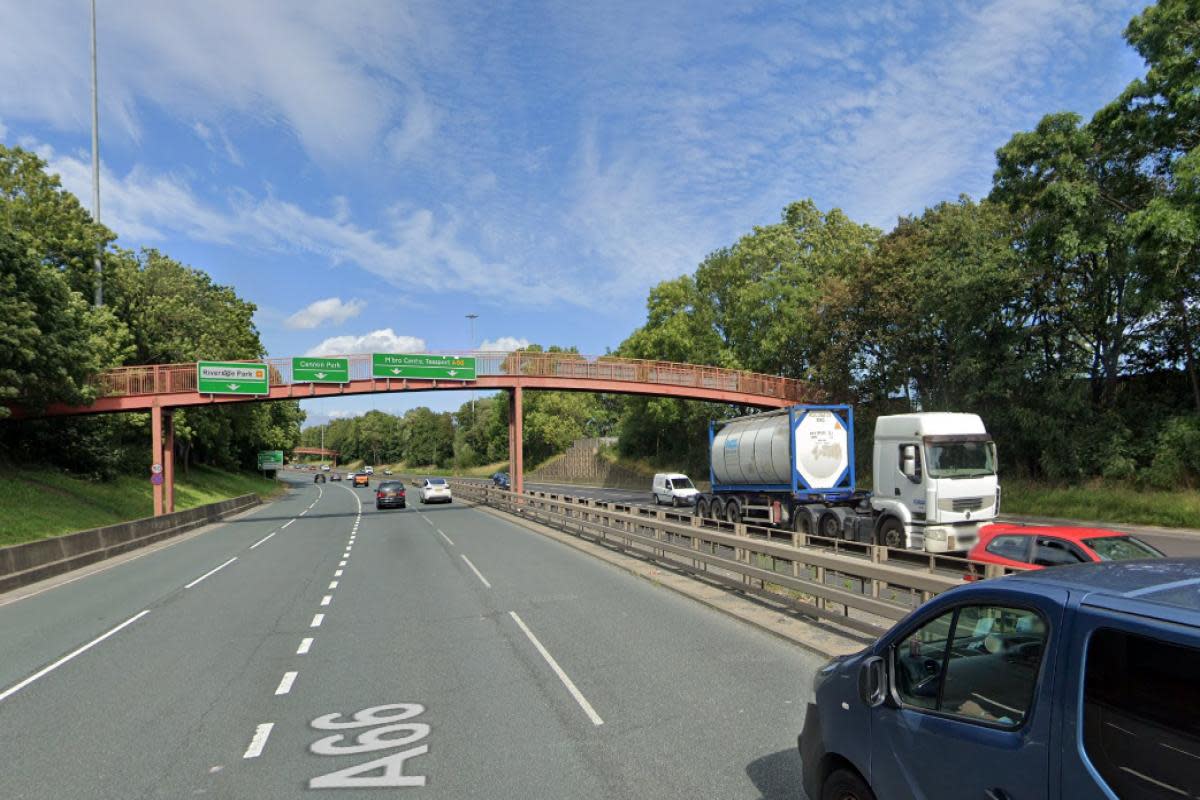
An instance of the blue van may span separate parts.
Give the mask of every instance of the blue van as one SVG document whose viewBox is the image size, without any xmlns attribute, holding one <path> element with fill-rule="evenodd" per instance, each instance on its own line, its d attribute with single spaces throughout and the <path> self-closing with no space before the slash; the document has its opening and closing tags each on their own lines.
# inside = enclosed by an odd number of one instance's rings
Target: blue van
<svg viewBox="0 0 1200 800">
<path fill-rule="evenodd" d="M 909 798 L 984 800 L 1200 799 L 1200 558 L 1098 563 L 1029 572 L 954 589 L 921 606 L 865 651 L 833 660 L 818 672 L 799 743 L 805 788 L 811 800 L 905 800 Z"/>
</svg>

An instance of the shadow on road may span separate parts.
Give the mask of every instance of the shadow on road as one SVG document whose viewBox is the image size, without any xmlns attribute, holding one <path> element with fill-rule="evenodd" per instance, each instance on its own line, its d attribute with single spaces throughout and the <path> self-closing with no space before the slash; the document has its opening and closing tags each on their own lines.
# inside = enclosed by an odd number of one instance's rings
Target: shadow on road
<svg viewBox="0 0 1200 800">
<path fill-rule="evenodd" d="M 801 778 L 802 772 L 800 757 L 797 749 L 793 747 L 757 759 L 746 766 L 746 773 L 759 792 L 762 800 L 803 800 L 806 796 L 802 788 Z"/>
</svg>

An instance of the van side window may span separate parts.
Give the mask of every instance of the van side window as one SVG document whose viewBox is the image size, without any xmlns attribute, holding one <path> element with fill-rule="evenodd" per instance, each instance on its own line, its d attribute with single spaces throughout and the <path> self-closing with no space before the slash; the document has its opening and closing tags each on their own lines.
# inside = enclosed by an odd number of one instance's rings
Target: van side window
<svg viewBox="0 0 1200 800">
<path fill-rule="evenodd" d="M 1200 787 L 1200 695 L 1200 650 L 1112 629 L 1100 629 L 1091 636 L 1085 660 L 1083 734 L 1084 749 L 1094 768 L 1119 798 L 1195 797 Z"/>
<path fill-rule="evenodd" d="M 894 653 L 895 688 L 899 700 L 905 705 L 1007 727 L 1020 727 L 1031 704 L 1048 632 L 1043 618 L 1033 610 L 995 606 L 965 606 L 929 622 L 902 641 Z"/>
</svg>

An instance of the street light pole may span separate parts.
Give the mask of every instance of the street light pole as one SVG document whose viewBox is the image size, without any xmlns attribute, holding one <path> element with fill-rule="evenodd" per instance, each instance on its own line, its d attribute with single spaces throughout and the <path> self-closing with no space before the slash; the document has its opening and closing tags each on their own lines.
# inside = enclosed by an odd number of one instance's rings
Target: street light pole
<svg viewBox="0 0 1200 800">
<path fill-rule="evenodd" d="M 475 341 L 474 324 L 479 315 L 474 313 L 470 313 L 465 316 L 469 321 L 469 351 L 475 352 Z M 472 388 L 471 397 L 472 425 L 475 419 L 475 392 Z"/>
<path fill-rule="evenodd" d="M 99 147 L 97 57 L 96 22 L 96 2 L 92 0 L 91 5 L 91 60 L 92 82 L 92 139 L 93 183 L 93 214 L 96 225 L 100 226 Z M 103 306 L 102 262 L 101 260 L 103 244 L 102 240 L 97 240 L 97 252 L 94 257 L 94 269 L 96 281 L 94 293 L 94 306 L 99 307 Z"/>
</svg>

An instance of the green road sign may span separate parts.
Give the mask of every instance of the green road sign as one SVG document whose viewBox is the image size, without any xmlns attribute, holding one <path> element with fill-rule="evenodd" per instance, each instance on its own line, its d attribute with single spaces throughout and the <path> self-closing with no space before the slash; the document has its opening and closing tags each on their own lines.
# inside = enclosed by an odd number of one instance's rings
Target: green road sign
<svg viewBox="0 0 1200 800">
<path fill-rule="evenodd" d="M 417 354 L 387 354 L 375 353 L 372 357 L 372 375 L 376 378 L 400 378 L 454 380 L 468 381 L 476 379 L 476 361 L 474 357 L 465 357 Z"/>
<path fill-rule="evenodd" d="M 343 384 L 349 382 L 349 358 L 296 357 L 292 359 L 292 380 L 296 383 L 334 383 Z"/>
<path fill-rule="evenodd" d="M 258 451 L 258 468 L 261 470 L 273 470 L 282 468 L 284 458 L 283 451 L 279 450 L 274 450 L 270 451 Z"/>
<path fill-rule="evenodd" d="M 198 392 L 208 394 L 263 395 L 269 394 L 269 370 L 265 363 L 219 362 L 197 361 Z"/>
</svg>

